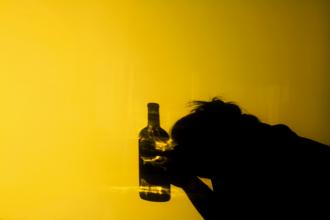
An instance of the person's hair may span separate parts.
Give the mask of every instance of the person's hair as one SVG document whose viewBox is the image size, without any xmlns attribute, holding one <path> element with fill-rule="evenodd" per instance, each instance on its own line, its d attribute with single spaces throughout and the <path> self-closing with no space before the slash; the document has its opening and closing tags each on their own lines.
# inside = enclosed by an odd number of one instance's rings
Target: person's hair
<svg viewBox="0 0 330 220">
<path fill-rule="evenodd" d="M 196 101 L 192 102 L 193 106 L 191 113 L 178 120 L 172 128 L 171 133 L 172 139 L 177 145 L 176 150 L 186 155 L 188 151 L 190 155 L 202 156 L 203 152 L 207 152 L 209 154 L 216 151 L 219 146 L 229 146 L 228 143 L 232 143 L 235 139 L 239 138 L 242 133 L 246 132 L 246 128 L 250 128 L 259 123 L 259 121 L 254 115 L 243 114 L 239 106 L 231 102 L 225 102 L 217 97 L 209 101 Z"/>
</svg>

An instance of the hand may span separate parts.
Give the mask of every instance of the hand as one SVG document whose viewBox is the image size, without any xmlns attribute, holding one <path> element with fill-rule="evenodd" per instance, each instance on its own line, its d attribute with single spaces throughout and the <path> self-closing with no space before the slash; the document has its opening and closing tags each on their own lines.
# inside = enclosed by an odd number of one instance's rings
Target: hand
<svg viewBox="0 0 330 220">
<path fill-rule="evenodd" d="M 188 165 L 176 156 L 175 155 L 171 155 L 170 157 L 169 155 L 166 165 L 166 172 L 168 176 L 170 183 L 174 185 L 182 188 L 186 186 L 191 180 L 192 179 L 196 178 L 196 176 L 192 174 L 190 170 Z"/>
</svg>

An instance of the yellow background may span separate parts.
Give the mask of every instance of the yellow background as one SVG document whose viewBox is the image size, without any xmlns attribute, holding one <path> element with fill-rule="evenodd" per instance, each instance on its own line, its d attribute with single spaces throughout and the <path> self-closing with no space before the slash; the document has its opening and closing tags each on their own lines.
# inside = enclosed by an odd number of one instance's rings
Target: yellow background
<svg viewBox="0 0 330 220">
<path fill-rule="evenodd" d="M 93 220 L 164 219 L 202 219 L 181 190 L 173 186 L 172 201 L 165 203 L 153 203 L 140 200 L 137 191 L 138 178 L 137 167 L 137 135 L 140 129 L 146 125 L 146 103 L 150 101 L 159 102 L 162 128 L 169 130 L 173 123 L 189 111 L 186 103 L 195 99 L 207 99 L 218 96 L 241 105 L 245 111 L 256 115 L 262 120 L 269 123 L 286 123 L 299 134 L 330 145 L 329 36 L 329 1 L 313 0 L 241 1 L 235 0 L 139 0 L 133 1 L 79 0 L 0 0 L 0 220 Z"/>
</svg>

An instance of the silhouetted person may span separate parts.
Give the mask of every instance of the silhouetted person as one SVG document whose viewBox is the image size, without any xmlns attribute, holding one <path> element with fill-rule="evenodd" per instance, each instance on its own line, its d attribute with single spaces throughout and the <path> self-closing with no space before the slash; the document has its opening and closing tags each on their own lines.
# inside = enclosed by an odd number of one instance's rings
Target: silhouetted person
<svg viewBox="0 0 330 220">
<path fill-rule="evenodd" d="M 309 219 L 317 219 L 318 215 L 323 215 L 324 219 L 329 219 L 330 213 L 330 183 L 329 179 L 330 171 L 330 147 L 297 135 L 285 125 L 270 125 L 260 122 L 255 116 L 243 114 L 237 105 L 215 98 L 211 102 L 195 101 L 195 108 L 192 113 L 178 120 L 172 128 L 171 136 L 176 146 L 174 150 L 169 168 L 172 183 L 180 187 L 184 190 L 195 207 L 205 219 L 235 219 L 239 216 L 244 217 L 238 219 L 269 219 L 273 217 L 288 219 L 298 219 L 302 217 Z M 198 177 L 211 178 L 213 190 L 203 183 Z"/>
</svg>

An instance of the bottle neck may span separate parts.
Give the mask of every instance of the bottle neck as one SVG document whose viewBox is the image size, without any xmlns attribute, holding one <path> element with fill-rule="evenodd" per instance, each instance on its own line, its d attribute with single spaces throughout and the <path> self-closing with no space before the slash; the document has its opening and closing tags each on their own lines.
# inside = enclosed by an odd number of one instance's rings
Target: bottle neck
<svg viewBox="0 0 330 220">
<path fill-rule="evenodd" d="M 149 111 L 148 116 L 148 127 L 160 127 L 160 124 L 159 113 L 155 112 L 151 112 L 151 114 Z"/>
<path fill-rule="evenodd" d="M 160 127 L 159 112 L 159 104 L 157 103 L 148 103 L 148 127 Z"/>
</svg>

